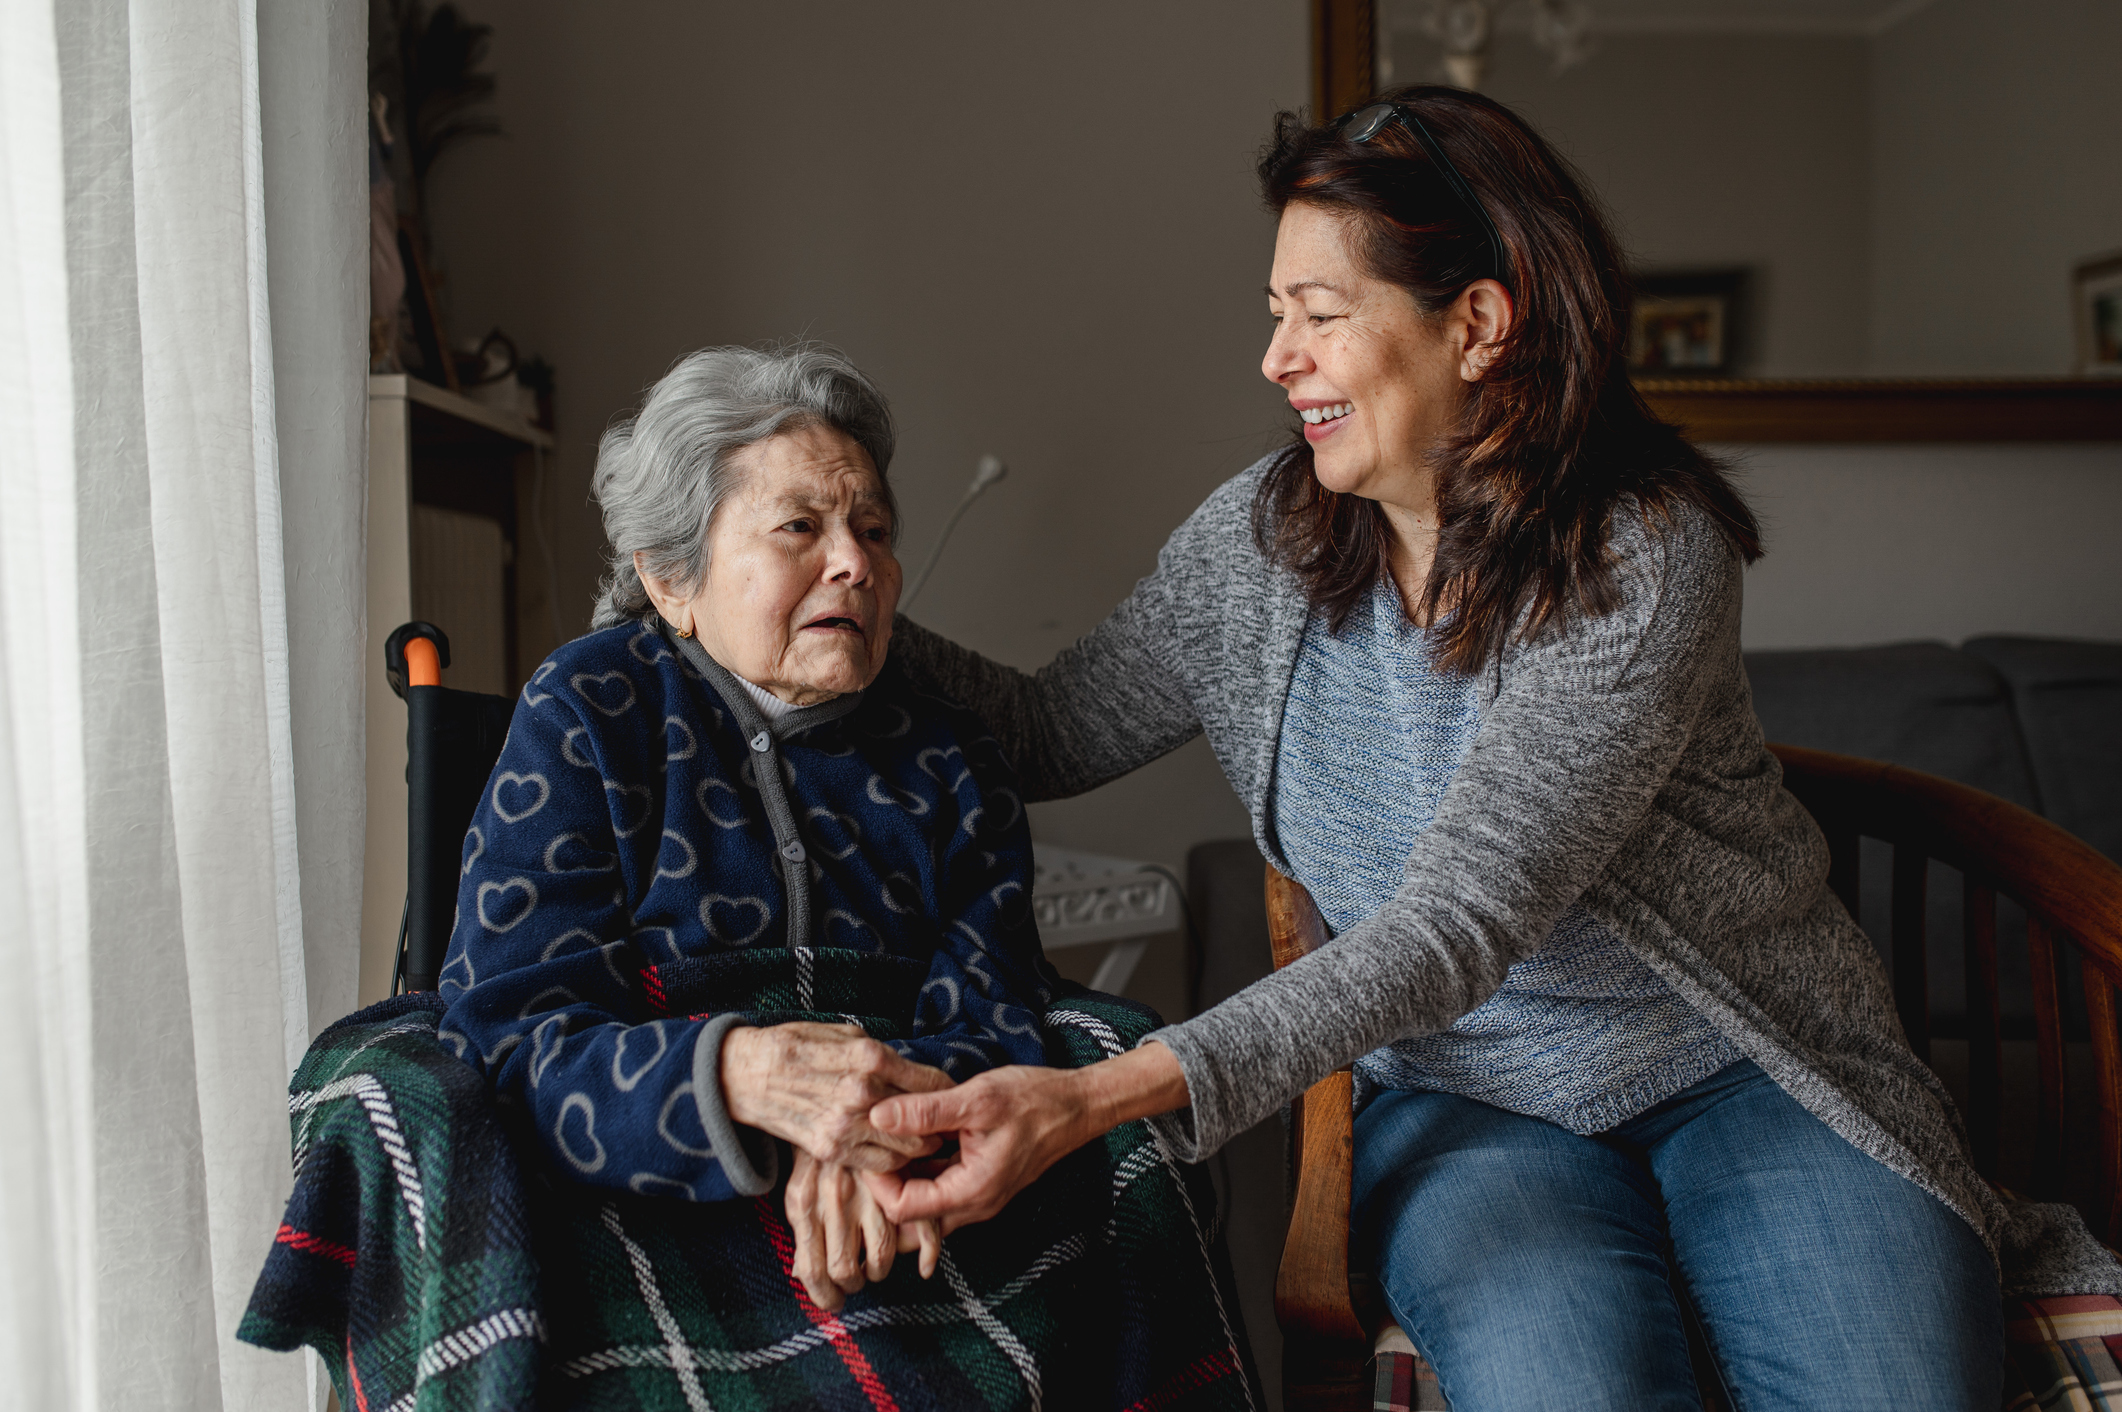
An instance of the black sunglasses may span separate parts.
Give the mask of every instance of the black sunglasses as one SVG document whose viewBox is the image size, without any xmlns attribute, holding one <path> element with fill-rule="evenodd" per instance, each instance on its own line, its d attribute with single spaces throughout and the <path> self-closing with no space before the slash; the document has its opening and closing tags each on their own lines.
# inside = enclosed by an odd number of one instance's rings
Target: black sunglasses
<svg viewBox="0 0 2122 1412">
<path fill-rule="evenodd" d="M 1398 103 L 1381 102 L 1369 105 L 1342 116 L 1332 126 L 1353 143 L 1367 143 L 1394 120 L 1405 126 L 1431 158 L 1449 188 L 1477 218 L 1487 235 L 1491 249 L 1493 277 L 1509 287 L 1503 242 L 1487 211 L 1449 159 L 1441 145 L 1412 110 Z"/>
</svg>

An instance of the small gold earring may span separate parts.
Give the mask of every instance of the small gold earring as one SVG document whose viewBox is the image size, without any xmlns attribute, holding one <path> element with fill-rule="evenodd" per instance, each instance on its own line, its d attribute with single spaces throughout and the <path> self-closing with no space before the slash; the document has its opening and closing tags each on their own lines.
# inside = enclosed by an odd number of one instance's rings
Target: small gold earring
<svg viewBox="0 0 2122 1412">
<path fill-rule="evenodd" d="M 694 635 L 694 629 L 690 625 L 676 628 L 677 635 L 682 639 L 691 639 Z"/>
</svg>

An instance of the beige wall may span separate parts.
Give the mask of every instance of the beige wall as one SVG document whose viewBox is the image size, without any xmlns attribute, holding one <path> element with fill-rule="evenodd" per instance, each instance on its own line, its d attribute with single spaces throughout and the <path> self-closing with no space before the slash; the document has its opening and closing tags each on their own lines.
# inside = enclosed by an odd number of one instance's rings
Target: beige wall
<svg viewBox="0 0 2122 1412">
<path fill-rule="evenodd" d="M 1747 648 L 1859 645 L 1920 638 L 1954 641 L 1991 633 L 2122 639 L 2122 445 L 2062 445 L 1882 447 L 1776 446 L 1714 448 L 1740 458 L 1744 486 L 1764 524 L 1770 551 L 1748 574 L 1743 638 Z"/>
<path fill-rule="evenodd" d="M 1483 91 L 1518 110 L 1581 170 L 1610 211 L 1626 250 L 1640 269 L 1747 266 L 1756 270 L 1757 332 L 1741 372 L 1766 377 L 1851 375 L 1865 370 L 1871 221 L 1867 43 L 1859 37 L 1740 34 L 1619 34 L 1602 36 L 1595 56 L 1559 76 L 1526 37 L 1502 36 Z M 1395 82 L 1432 81 L 1439 49 L 1426 35 L 1400 33 L 1394 45 Z"/>
<path fill-rule="evenodd" d="M 1583 169 L 1612 210 L 1630 251 L 1643 266 L 1748 265 L 1760 270 L 1760 337 L 1744 371 L 1759 376 L 2058 374 L 2070 369 L 2069 270 L 2079 258 L 2122 245 L 2122 162 L 2110 72 L 2122 46 L 2122 7 L 2111 0 L 1940 0 L 1879 34 L 1604 34 L 1590 60 L 1558 77 L 1524 36 L 1503 36 L 1486 90 L 1521 110 Z M 1922 636 L 1956 641 L 1989 631 L 2122 639 L 2122 446 L 1761 447 L 1731 447 L 1766 525 L 1770 554 L 1748 577 L 1747 646 L 1853 645 Z M 1396 39 L 1394 65 L 1404 81 L 1431 77 L 1436 44 L 1417 33 Z"/>
<path fill-rule="evenodd" d="M 2122 7 L 2111 0 L 1937 0 L 1871 41 L 1871 335 L 1867 370 L 1874 375 L 2059 375 L 2072 369 L 2069 272 L 2081 258 L 2122 245 L 2122 124 L 2115 118 L 2114 65 L 2122 50 Z M 1749 577 L 1749 645 L 1835 644 L 2007 632 L 2122 640 L 2122 445 L 1892 448 L 1756 448 L 1749 458 L 1757 501 L 1770 522 L 1774 553 Z"/>
<path fill-rule="evenodd" d="M 2072 367 L 2069 272 L 2080 259 L 2122 247 L 2122 148 L 2113 100 L 2115 58 L 2122 53 L 2122 6 L 2110 0 L 1937 0 L 1878 33 L 1608 33 L 1591 59 L 1559 76 L 1523 34 L 1501 36 L 1485 91 L 1518 108 L 1582 168 L 1611 208 L 1630 251 L 1644 267 L 1748 264 L 1762 272 L 1759 338 L 1745 371 L 1756 376 L 2063 374 Z M 1392 43 L 1397 82 L 1434 78 L 1438 48 L 1425 34 L 1399 32 Z"/>
<path fill-rule="evenodd" d="M 1303 0 L 1047 5 L 816 3 L 759 6 L 672 0 L 583 5 L 564 0 L 471 0 L 466 10 L 497 27 L 492 52 L 507 139 L 464 148 L 437 171 L 433 201 L 453 327 L 466 334 L 498 323 L 558 366 L 561 437 L 552 494 L 567 629 L 584 626 L 602 539 L 585 497 L 596 432 L 678 356 L 704 344 L 809 336 L 844 346 L 893 396 L 903 436 L 894 476 L 908 516 L 901 553 L 918 563 L 983 451 L 1004 456 L 1012 475 L 971 512 L 918 608 L 922 620 L 1006 661 L 1033 667 L 1097 622 L 1153 564 L 1157 546 L 1209 489 L 1277 440 L 1286 412 L 1258 371 L 1272 225 L 1256 204 L 1248 165 L 1277 107 L 1306 102 L 1308 38 Z M 1035 813 L 1035 828 L 1057 842 L 1177 862 L 1195 839 L 1244 832 L 1243 815 L 1200 744 L 1091 798 Z"/>
<path fill-rule="evenodd" d="M 1938 0 L 1876 41 L 1872 89 L 1875 159 L 1873 372 L 1914 374 L 2062 374 L 2072 367 L 2069 274 L 2086 257 L 2122 248 L 2122 119 L 2117 115 L 2117 66 L 2122 60 L 2122 5 L 2110 0 Z"/>
</svg>

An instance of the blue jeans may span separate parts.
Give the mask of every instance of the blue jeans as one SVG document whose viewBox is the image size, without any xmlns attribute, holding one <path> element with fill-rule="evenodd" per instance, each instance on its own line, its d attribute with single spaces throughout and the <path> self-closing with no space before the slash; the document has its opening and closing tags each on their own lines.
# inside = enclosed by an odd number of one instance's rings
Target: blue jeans
<svg viewBox="0 0 2122 1412">
<path fill-rule="evenodd" d="M 1431 1363 L 1455 1412 L 1524 1412 L 1528 1409 L 1700 1409 L 1675 1282 L 1682 1286 L 1736 1412 L 1794 1409 L 1997 1410 L 2004 1355 L 1998 1280 L 1985 1246 L 1946 1205 L 1851 1146 L 1744 1060 L 1607 1133 L 1591 1137 L 1455 1095 L 1400 1090 L 1381 1094 L 1356 1119 L 1353 1226 L 1398 1322 Z"/>
</svg>

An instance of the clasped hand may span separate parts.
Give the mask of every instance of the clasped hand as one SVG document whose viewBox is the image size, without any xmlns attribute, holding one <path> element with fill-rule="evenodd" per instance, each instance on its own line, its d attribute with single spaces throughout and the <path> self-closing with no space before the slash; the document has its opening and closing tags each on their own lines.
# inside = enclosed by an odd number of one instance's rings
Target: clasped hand
<svg viewBox="0 0 2122 1412">
<path fill-rule="evenodd" d="M 1015 1196 L 1065 1155 L 1123 1122 L 1183 1108 L 1189 1097 L 1179 1060 L 1161 1042 L 1153 1042 L 1080 1070 L 1013 1065 L 988 1071 L 951 1088 L 912 1092 L 879 1101 L 868 1117 L 879 1138 L 906 1138 L 943 1133 L 955 1134 L 959 1148 L 949 1165 L 865 1171 L 861 1179 L 890 1220 L 939 1220 L 944 1233 L 993 1217 Z"/>
<path fill-rule="evenodd" d="M 797 1238 L 796 1272 L 817 1305 L 833 1310 L 868 1279 L 881 1278 L 898 1252 L 920 1248 L 923 1277 L 933 1272 L 943 1234 L 992 1217 L 1062 1156 L 1121 1122 L 1184 1107 L 1189 1100 L 1183 1070 L 1165 1045 L 1154 1042 L 1078 1071 L 1016 1065 L 992 1070 L 956 1086 L 942 1071 L 910 1061 L 865 1036 L 858 1026 L 797 1022 L 760 1029 L 732 1031 L 724 1043 L 721 1068 L 731 1117 L 789 1140 L 799 1151 L 786 1208 Z M 955 1134 L 959 1150 L 947 1165 L 911 1162 L 937 1152 L 940 1134 Z"/>
<path fill-rule="evenodd" d="M 899 1252 L 919 1250 L 923 1278 L 933 1274 L 942 1238 L 934 1220 L 889 1218 L 857 1173 L 885 1173 L 937 1150 L 939 1139 L 930 1135 L 880 1132 L 869 1119 L 873 1106 L 894 1095 L 934 1092 L 951 1087 L 953 1081 L 940 1070 L 913 1062 L 869 1038 L 858 1025 L 791 1022 L 768 1027 L 732 1029 L 723 1041 L 720 1073 L 730 1118 L 789 1141 L 797 1153 L 784 1205 L 796 1239 L 795 1271 L 815 1305 L 833 1311 L 869 1280 L 883 1279 Z"/>
</svg>

